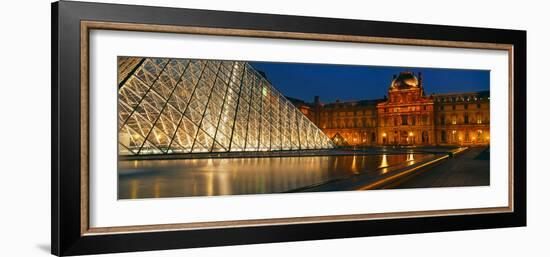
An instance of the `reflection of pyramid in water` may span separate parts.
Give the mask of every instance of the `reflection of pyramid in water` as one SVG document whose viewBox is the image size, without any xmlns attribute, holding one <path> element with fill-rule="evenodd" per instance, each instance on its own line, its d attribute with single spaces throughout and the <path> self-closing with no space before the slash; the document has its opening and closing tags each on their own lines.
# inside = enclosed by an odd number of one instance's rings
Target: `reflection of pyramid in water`
<svg viewBox="0 0 550 257">
<path fill-rule="evenodd" d="M 334 147 L 330 139 L 280 93 L 262 76 L 246 62 L 180 59 L 118 57 L 119 71 L 119 108 L 118 112 L 119 126 L 119 155 L 164 154 L 206 152 L 273 151 L 284 150 L 326 149 Z"/>
</svg>

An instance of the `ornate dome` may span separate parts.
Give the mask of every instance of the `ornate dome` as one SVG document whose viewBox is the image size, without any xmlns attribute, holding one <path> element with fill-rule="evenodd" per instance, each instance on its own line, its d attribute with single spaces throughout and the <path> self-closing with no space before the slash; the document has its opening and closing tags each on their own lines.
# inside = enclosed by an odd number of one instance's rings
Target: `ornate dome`
<svg viewBox="0 0 550 257">
<path fill-rule="evenodd" d="M 417 77 L 411 72 L 400 72 L 400 73 L 397 77 L 393 79 L 391 84 L 390 89 L 395 90 L 407 89 L 414 88 L 418 88 L 419 86 L 419 81 Z"/>
</svg>

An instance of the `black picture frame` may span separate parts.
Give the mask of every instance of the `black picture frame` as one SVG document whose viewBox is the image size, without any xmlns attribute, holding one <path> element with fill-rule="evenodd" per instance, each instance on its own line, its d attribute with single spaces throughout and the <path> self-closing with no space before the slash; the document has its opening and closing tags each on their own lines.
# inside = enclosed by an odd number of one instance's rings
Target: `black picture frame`
<svg viewBox="0 0 550 257">
<path fill-rule="evenodd" d="M 214 246 L 372 236 L 526 226 L 526 31 L 417 24 L 262 14 L 158 7 L 61 1 L 52 4 L 52 82 L 52 151 L 51 174 L 52 179 L 51 238 L 52 255 L 74 255 Z M 512 212 L 463 215 L 448 215 L 433 217 L 421 217 L 279 225 L 218 228 L 149 232 L 136 232 L 90 235 L 82 234 L 81 225 L 81 156 L 81 119 L 80 62 L 81 20 L 129 23 L 271 31 L 413 39 L 492 43 L 513 45 L 513 130 L 513 193 L 514 208 Z"/>
</svg>

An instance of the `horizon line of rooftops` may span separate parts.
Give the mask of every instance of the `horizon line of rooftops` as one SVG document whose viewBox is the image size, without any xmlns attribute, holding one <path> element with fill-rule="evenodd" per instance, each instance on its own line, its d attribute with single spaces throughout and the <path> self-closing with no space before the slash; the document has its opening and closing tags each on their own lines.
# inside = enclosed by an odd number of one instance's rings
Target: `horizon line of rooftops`
<svg viewBox="0 0 550 257">
<path fill-rule="evenodd" d="M 490 90 L 483 90 L 479 91 L 457 93 L 444 93 L 438 94 L 432 93 L 426 97 L 434 99 L 435 103 L 459 102 L 463 102 L 470 101 L 467 96 L 473 97 L 472 101 L 482 100 L 490 98 Z M 292 102 L 297 102 L 301 103 L 305 105 L 314 105 L 318 103 L 322 106 L 340 105 L 351 104 L 376 104 L 382 102 L 389 100 L 385 94 L 383 98 L 374 99 L 352 100 L 343 100 L 337 99 L 332 102 L 321 102 L 319 96 L 314 96 L 312 102 L 308 102 L 308 101 L 297 98 L 284 95 L 286 98 Z"/>
<path fill-rule="evenodd" d="M 426 97 L 434 99 L 434 102 L 460 102 L 456 100 L 459 99 L 463 101 L 470 98 L 465 98 L 466 95 L 474 96 L 476 100 L 483 100 L 483 98 L 489 99 L 490 95 L 490 90 L 481 90 L 479 91 L 462 92 L 440 93 L 431 93 Z M 388 101 L 387 95 L 384 95 L 383 98 L 372 99 L 352 100 L 343 100 L 337 99 L 333 102 L 324 103 L 320 101 L 320 96 L 314 96 L 312 103 L 305 100 L 283 94 L 285 98 L 286 98 L 292 102 L 297 102 L 301 103 L 305 105 L 312 105 L 319 104 L 322 106 L 326 106 L 344 104 L 376 104 L 380 102 Z M 276 87 L 272 81 L 270 80 L 265 72 L 252 66 L 253 70 L 262 77 L 268 82 Z M 419 77 L 419 87 L 423 89 L 422 77 L 421 72 L 418 72 Z M 399 74 L 409 73 L 415 76 L 414 72 L 407 71 L 403 71 Z M 395 80 L 398 75 L 394 74 L 393 79 Z"/>
</svg>

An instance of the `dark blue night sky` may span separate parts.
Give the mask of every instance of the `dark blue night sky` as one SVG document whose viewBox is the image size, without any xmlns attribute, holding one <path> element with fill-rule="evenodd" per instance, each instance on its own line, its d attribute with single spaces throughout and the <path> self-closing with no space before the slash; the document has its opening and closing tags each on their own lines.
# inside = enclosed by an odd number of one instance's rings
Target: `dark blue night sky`
<svg viewBox="0 0 550 257">
<path fill-rule="evenodd" d="M 320 96 L 322 102 L 332 102 L 338 99 L 342 101 L 372 99 L 379 99 L 387 95 L 387 91 L 392 79 L 392 74 L 397 74 L 401 71 L 411 71 L 415 73 L 422 72 L 423 83 L 426 94 L 437 93 L 455 93 L 489 90 L 490 72 L 486 70 L 468 70 L 398 67 L 366 66 L 319 64 L 283 63 L 267 62 L 248 62 L 255 68 L 265 73 L 267 77 L 280 92 L 287 96 L 304 100 L 312 103 L 314 96 Z"/>
</svg>

